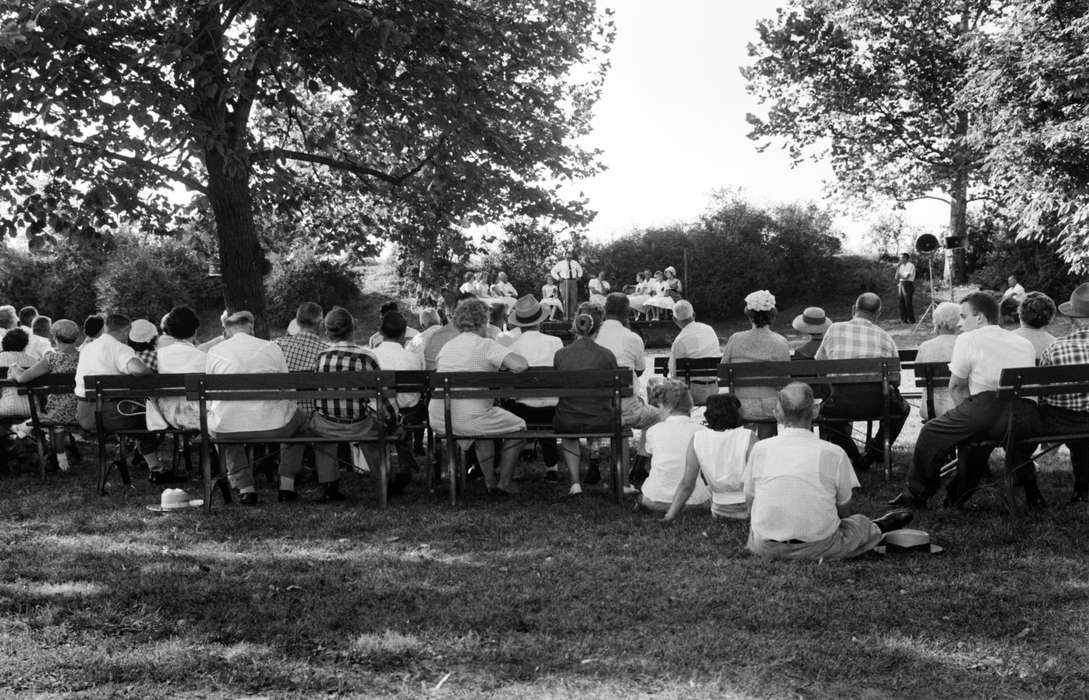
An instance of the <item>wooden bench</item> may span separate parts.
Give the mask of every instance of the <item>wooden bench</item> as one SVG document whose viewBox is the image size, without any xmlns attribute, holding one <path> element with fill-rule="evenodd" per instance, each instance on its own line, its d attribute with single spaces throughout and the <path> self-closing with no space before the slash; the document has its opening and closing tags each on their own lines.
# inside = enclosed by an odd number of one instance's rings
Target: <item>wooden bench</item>
<svg viewBox="0 0 1089 700">
<path fill-rule="evenodd" d="M 35 430 L 42 479 L 44 478 L 47 460 L 50 455 L 55 455 L 57 450 L 55 432 L 60 428 L 77 432 L 82 428 L 75 423 L 62 425 L 44 422 L 42 412 L 48 396 L 58 394 L 73 394 L 75 386 L 75 374 L 52 374 L 48 373 L 20 386 L 20 391 L 26 393 L 29 399 L 32 426 Z"/>
<path fill-rule="evenodd" d="M 883 398 L 881 416 L 865 415 L 835 418 L 836 421 L 857 421 L 871 423 L 876 419 L 889 421 L 888 400 L 893 386 L 900 382 L 899 358 L 866 358 L 862 359 L 828 360 L 798 360 L 767 362 L 728 363 L 720 365 L 718 369 L 720 386 L 725 386 L 734 394 L 739 387 L 772 387 L 777 390 L 794 381 L 800 381 L 811 385 L 834 386 L 866 384 L 880 384 Z M 891 447 L 888 430 L 885 432 L 884 471 L 886 479 L 891 479 Z M 768 418 L 757 422 L 771 422 L 775 419 Z M 870 430 L 868 426 L 866 436 L 869 440 Z M 817 422 L 822 422 L 818 415 Z"/>
<path fill-rule="evenodd" d="M 133 428 L 106 432 L 103 424 L 102 411 L 106 402 L 129 401 L 144 407 L 149 400 L 186 396 L 187 382 L 193 377 L 203 375 L 185 374 L 153 374 L 140 376 L 126 375 L 93 375 L 84 377 L 85 399 L 95 404 L 95 432 L 98 445 L 99 477 L 99 495 L 106 495 L 106 485 L 111 469 L 117 468 L 126 486 L 132 486 L 128 468 L 124 436 L 169 435 L 181 440 L 182 448 L 187 451 L 190 438 L 197 434 L 195 430 L 176 428 L 152 431 L 145 428 L 141 429 Z M 113 462 L 108 462 L 107 443 L 110 435 L 118 436 L 119 446 L 119 458 Z"/>
<path fill-rule="evenodd" d="M 394 381 L 397 394 L 412 393 L 418 393 L 420 397 L 419 405 L 426 407 L 431 397 L 431 388 L 434 372 L 425 370 L 402 370 L 394 372 Z M 432 462 L 434 451 L 434 440 L 428 419 L 424 418 L 423 422 L 415 423 L 409 423 L 402 420 L 401 425 L 407 431 L 422 431 L 424 435 L 427 486 L 429 491 L 434 487 L 434 471 Z"/>
<path fill-rule="evenodd" d="M 446 440 L 449 488 L 451 504 L 457 504 L 459 488 L 464 489 L 465 473 L 456 440 L 504 438 L 517 439 L 610 438 L 614 473 L 613 485 L 614 499 L 620 503 L 624 485 L 623 440 L 632 434 L 622 426 L 621 399 L 633 396 L 633 374 L 630 369 L 562 371 L 544 368 L 534 368 L 521 373 L 499 372 L 470 372 L 436 373 L 432 380 L 432 398 L 443 400 L 446 434 L 434 436 L 438 440 Z M 487 399 L 492 400 L 538 398 L 548 397 L 567 398 L 609 398 L 613 413 L 611 430 L 560 433 L 545 425 L 500 436 L 452 431 L 452 401 L 460 399 Z"/>
<path fill-rule="evenodd" d="M 218 482 L 212 480 L 210 450 L 211 444 L 316 443 L 344 443 L 344 438 L 329 438 L 305 433 L 296 437 L 239 439 L 211 437 L 207 421 L 209 402 L 216 401 L 349 400 L 355 401 L 394 400 L 397 392 L 395 385 L 395 373 L 391 371 L 370 372 L 310 372 L 212 375 L 204 374 L 189 375 L 186 382 L 185 396 L 199 404 L 201 445 L 201 460 L 205 483 L 205 510 L 210 511 L 212 493 Z M 377 466 L 378 480 L 378 503 L 383 509 L 387 503 L 387 488 L 389 467 L 388 444 L 384 420 L 377 420 L 378 434 L 375 440 L 379 445 L 381 458 Z M 226 495 L 230 492 L 220 485 Z"/>
</svg>

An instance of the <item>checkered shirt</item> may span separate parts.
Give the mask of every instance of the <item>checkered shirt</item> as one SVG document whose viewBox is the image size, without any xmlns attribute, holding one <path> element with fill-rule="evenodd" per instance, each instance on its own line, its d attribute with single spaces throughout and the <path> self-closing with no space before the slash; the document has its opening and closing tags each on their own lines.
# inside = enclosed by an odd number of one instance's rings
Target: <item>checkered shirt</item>
<svg viewBox="0 0 1089 700">
<path fill-rule="evenodd" d="M 352 343 L 338 343 L 319 353 L 316 362 L 316 372 L 359 372 L 376 371 L 380 369 L 377 358 L 371 350 Z M 361 421 L 373 412 L 371 403 L 361 399 L 318 399 L 315 403 L 318 412 L 332 418 L 344 421 Z M 388 401 L 383 400 L 386 415 L 392 414 L 396 421 L 396 415 Z"/>
<path fill-rule="evenodd" d="M 887 332 L 866 319 L 853 318 L 849 321 L 834 323 L 827 331 L 814 359 L 819 360 L 896 357 L 898 353 L 895 342 Z"/>
<path fill-rule="evenodd" d="M 153 348 L 152 349 L 144 350 L 136 352 L 136 357 L 142 361 L 154 375 L 158 373 L 157 349 Z"/>
<path fill-rule="evenodd" d="M 285 358 L 289 372 L 298 372 L 315 371 L 317 354 L 329 347 L 328 343 L 312 333 L 301 331 L 293 336 L 285 336 L 275 339 Z M 297 401 L 299 409 L 308 415 L 315 410 L 314 402 L 309 400 Z"/>
<path fill-rule="evenodd" d="M 1074 332 L 1050 344 L 1042 353 L 1040 366 L 1057 366 L 1081 364 L 1089 364 L 1089 329 L 1083 329 Z M 1041 402 L 1057 407 L 1075 411 L 1089 412 L 1089 394 L 1069 393 L 1071 394 L 1058 394 L 1041 397 Z"/>
</svg>

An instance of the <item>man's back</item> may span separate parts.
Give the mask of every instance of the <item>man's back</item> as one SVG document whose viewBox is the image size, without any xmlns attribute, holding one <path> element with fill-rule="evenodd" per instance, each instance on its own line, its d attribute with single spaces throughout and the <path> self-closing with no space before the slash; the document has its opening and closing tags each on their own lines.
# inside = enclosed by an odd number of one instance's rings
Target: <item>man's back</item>
<svg viewBox="0 0 1089 700">
<path fill-rule="evenodd" d="M 781 428 L 779 435 L 757 442 L 752 449 L 746 471 L 746 496 L 753 499 L 751 522 L 752 532 L 759 538 L 781 542 L 796 540 L 807 542 L 820 540 L 832 535 L 840 525 L 837 506 L 848 502 L 859 483 L 846 454 L 839 446 L 820 440 L 812 431 L 799 428 Z"/>
<path fill-rule="evenodd" d="M 886 331 L 867 319 L 855 317 L 848 321 L 833 323 L 825 334 L 823 341 L 815 356 L 816 360 L 897 357 L 897 345 Z"/>
<path fill-rule="evenodd" d="M 456 337 L 460 332 L 457 327 L 451 323 L 444 326 L 435 331 L 426 339 L 423 353 L 426 370 L 435 370 L 437 366 L 437 361 L 438 355 L 442 348 L 451 340 Z"/>
<path fill-rule="evenodd" d="M 970 394 L 974 395 L 983 392 L 997 390 L 1001 374 L 1004 369 L 1015 367 L 1030 367 L 1035 365 L 1036 350 L 1030 341 L 996 325 L 988 325 L 957 335 L 949 367 L 952 374 L 968 380 Z"/>
<path fill-rule="evenodd" d="M 717 334 L 711 326 L 700 322 L 692 322 L 683 328 L 678 334 L 671 347 L 671 355 L 674 359 L 685 358 L 704 358 L 721 356 L 722 352 Z"/>
<path fill-rule="evenodd" d="M 288 369 L 284 355 L 277 344 L 243 333 L 236 333 L 229 338 L 216 345 L 208 351 L 206 374 L 214 374 L 286 373 Z M 214 401 L 209 404 L 208 424 L 210 429 L 220 433 L 277 429 L 287 424 L 292 418 L 296 410 L 296 402 L 285 400 L 268 401 Z"/>
<path fill-rule="evenodd" d="M 608 319 L 603 323 L 596 339 L 598 344 L 612 351 L 619 366 L 633 369 L 637 374 L 642 372 L 645 368 L 645 346 L 642 338 L 627 328 L 620 321 L 613 319 Z"/>
<path fill-rule="evenodd" d="M 302 331 L 293 336 L 287 335 L 278 338 L 274 341 L 280 348 L 284 356 L 289 371 L 294 372 L 314 371 L 316 358 L 319 353 L 328 347 L 327 343 L 315 334 L 307 331 Z"/>
<path fill-rule="evenodd" d="M 1089 364 L 1089 328 L 1083 328 L 1057 340 L 1045 350 L 1041 359 L 1041 366 L 1059 366 L 1077 364 Z M 1057 394 L 1041 398 L 1042 403 L 1077 411 L 1089 411 L 1089 394 Z"/>
</svg>

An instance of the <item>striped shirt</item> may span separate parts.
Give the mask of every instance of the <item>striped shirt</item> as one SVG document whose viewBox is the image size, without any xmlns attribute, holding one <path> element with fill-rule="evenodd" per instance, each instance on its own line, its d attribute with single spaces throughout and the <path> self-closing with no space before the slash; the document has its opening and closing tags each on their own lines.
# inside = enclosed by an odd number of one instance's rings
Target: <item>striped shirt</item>
<svg viewBox="0 0 1089 700">
<path fill-rule="evenodd" d="M 372 350 L 347 342 L 339 342 L 318 353 L 316 360 L 316 372 L 359 372 L 376 371 L 380 368 L 378 361 Z M 315 401 L 317 412 L 339 421 L 351 422 L 364 420 L 373 412 L 368 402 L 362 399 L 319 399 Z"/>
<path fill-rule="evenodd" d="M 1089 327 L 1072 333 L 1055 341 L 1044 350 L 1040 362 L 1040 366 L 1057 366 L 1081 364 L 1089 364 Z M 1089 412 L 1089 394 L 1068 393 L 1041 397 L 1041 402 L 1057 407 L 1075 411 Z"/>
</svg>

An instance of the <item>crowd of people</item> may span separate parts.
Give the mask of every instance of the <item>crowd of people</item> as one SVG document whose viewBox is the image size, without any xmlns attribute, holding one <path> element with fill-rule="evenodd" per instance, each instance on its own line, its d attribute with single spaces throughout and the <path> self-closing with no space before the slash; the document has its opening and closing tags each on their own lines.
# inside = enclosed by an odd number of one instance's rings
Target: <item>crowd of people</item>
<svg viewBox="0 0 1089 700">
<path fill-rule="evenodd" d="M 689 301 L 669 299 L 678 333 L 670 351 L 670 375 L 623 399 L 620 421 L 634 432 L 630 490 L 639 506 L 671 520 L 688 510 L 709 510 L 714 517 L 751 520 L 749 548 L 759 555 L 780 558 L 845 558 L 873 549 L 885 531 L 901 527 L 941 488 L 940 469 L 958 445 L 958 477 L 946 486 L 948 505 L 962 505 L 978 486 L 992 448 L 978 438 L 1001 439 L 1008 424 L 1020 435 L 1058 435 L 1089 426 L 1089 395 L 1050 395 L 1036 403 L 999 401 L 995 390 L 1002 370 L 1013 366 L 1089 364 L 1089 285 L 1082 285 L 1060 306 L 1039 292 L 1025 293 L 1019 303 L 1019 328 L 1007 330 L 1000 325 L 1000 301 L 981 291 L 934 309 L 935 336 L 919 346 L 919 362 L 948 362 L 952 377 L 947 388 L 938 388 L 913 452 L 905 491 L 889 503 L 901 508 L 873 521 L 849 511 L 858 473 L 884 457 L 884 436 L 895 442 L 910 408 L 895 388 L 886 394 L 879 385 L 838 385 L 816 395 L 808 384 L 744 388 L 728 394 L 712 379 L 688 384 L 675 378 L 678 359 L 720 357 L 723 362 L 896 357 L 897 346 L 877 322 L 883 307 L 876 293 L 858 296 L 850 319 L 834 322 L 818 307 L 807 307 L 790 325 L 809 340 L 792 352 L 787 339 L 771 329 L 778 309 L 773 293 L 758 289 L 743 301 L 752 328 L 732 334 L 723 345 L 712 327 L 698 321 Z M 310 301 L 299 306 L 288 334 L 269 342 L 254 335 L 254 316 L 246 311 L 224 312 L 217 337 L 198 345 L 199 315 L 179 305 L 157 323 L 116 314 L 89 317 L 81 326 L 69 320 L 52 321 L 33 308 L 0 307 L 0 364 L 16 382 L 51 373 L 75 374 L 75 395 L 50 397 L 44 419 L 58 426 L 94 427 L 94 406 L 85 399 L 84 376 L 108 374 L 409 370 L 522 372 L 531 367 L 631 370 L 638 383 L 646 368 L 644 340 L 630 328 L 633 296 L 611 291 L 599 275 L 595 298 L 579 305 L 570 324 L 575 339 L 567 346 L 541 329 L 553 313 L 546 298 L 516 294 L 501 275 L 482 298 L 484 280 L 475 276 L 440 308 L 419 313 L 419 329 L 412 328 L 395 302 L 382 307 L 380 329 L 361 345 L 356 320 L 344 307 L 325 310 Z M 377 423 L 429 424 L 435 431 L 488 437 L 463 441 L 459 449 L 472 448 L 488 493 L 500 499 L 518 490 L 513 476 L 525 442 L 516 436 L 530 424 L 551 424 L 560 432 L 608 429 L 613 419 L 609 397 L 535 398 L 500 404 L 484 399 L 455 399 L 448 427 L 441 401 L 424 402 L 418 394 L 400 394 L 391 403 L 351 400 L 211 402 L 207 422 L 213 438 L 268 439 L 316 435 L 351 442 L 358 465 L 375 464 Z M 560 481 L 562 460 L 573 498 L 600 478 L 593 445 L 566 440 L 540 440 L 547 481 Z M 102 421 L 107 431 L 136 426 L 194 428 L 200 423 L 194 404 L 178 397 L 136 411 L 125 405 L 105 405 Z M 220 460 L 242 504 L 258 503 L 251 462 L 239 445 L 221 445 Z M 305 445 L 285 442 L 279 462 L 278 501 L 296 501 Z M 315 465 L 323 501 L 343 500 L 335 445 L 315 445 Z M 1046 506 L 1036 483 L 1032 445 L 1016 447 L 1014 480 L 1030 506 Z M 1089 501 L 1089 440 L 1070 440 L 1075 501 Z M 403 490 L 417 472 L 415 435 L 397 435 L 397 470 L 390 489 Z M 860 451 L 852 436 L 850 418 L 884 411 L 891 417 Z M 145 436 L 138 446 L 157 484 L 177 478 L 160 459 L 155 436 Z M 0 396 L 0 416 L 26 416 L 26 398 L 7 385 Z M 1045 331 L 1057 312 L 1069 318 L 1074 331 L 1058 340 Z M 70 455 L 57 455 L 61 467 L 69 467 Z M 813 426 L 820 413 L 819 438 Z"/>
</svg>

